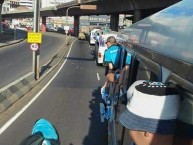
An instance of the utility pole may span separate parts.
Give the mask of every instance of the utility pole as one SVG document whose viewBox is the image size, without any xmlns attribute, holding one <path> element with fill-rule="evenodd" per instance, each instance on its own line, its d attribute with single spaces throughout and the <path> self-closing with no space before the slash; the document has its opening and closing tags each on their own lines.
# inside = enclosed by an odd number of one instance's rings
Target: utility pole
<svg viewBox="0 0 193 145">
<path fill-rule="evenodd" d="M 2 33 L 2 8 L 4 1 L 5 0 L 1 0 L 0 3 L 0 36 Z"/>
<path fill-rule="evenodd" d="M 68 15 L 69 9 L 76 8 L 80 8 L 80 6 L 71 6 L 73 7 L 68 7 L 66 11 L 66 24 L 68 27 Z M 65 30 L 66 36 L 66 45 L 68 45 L 68 36 L 67 33 L 68 35 L 68 30 Z"/>
<path fill-rule="evenodd" d="M 40 0 L 34 0 L 34 16 L 33 31 L 34 33 L 38 33 L 39 31 L 40 14 Z M 33 68 L 32 66 L 33 70 L 32 71 L 34 72 L 34 76 L 36 80 L 39 79 L 39 70 L 40 66 L 39 65 L 40 53 L 39 49 L 35 51 L 33 51 Z"/>
</svg>

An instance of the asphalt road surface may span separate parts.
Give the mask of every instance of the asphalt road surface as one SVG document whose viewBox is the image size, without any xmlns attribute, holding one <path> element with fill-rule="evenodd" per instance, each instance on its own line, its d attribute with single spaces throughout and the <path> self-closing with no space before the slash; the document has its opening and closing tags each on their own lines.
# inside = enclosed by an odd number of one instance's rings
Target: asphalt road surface
<svg viewBox="0 0 193 145">
<path fill-rule="evenodd" d="M 28 41 L 24 41 L 22 42 L 17 44 L 4 47 L 0 48 L 0 88 L 12 82 L 26 74 L 32 71 L 32 50 L 30 49 L 30 45 L 26 42 Z M 43 36 L 43 40 L 41 45 L 40 48 L 40 66 L 42 66 L 46 64 L 63 46 L 64 49 L 65 42 L 64 35 L 59 34 L 55 33 L 45 33 Z"/>
<path fill-rule="evenodd" d="M 93 55 L 91 55 L 91 50 L 89 47 L 88 42 L 84 41 L 76 40 L 73 44 L 72 48 L 66 60 L 64 60 L 64 64 L 60 71 L 53 80 L 48 86 L 40 95 L 36 95 L 37 99 L 14 121 L 11 125 L 7 125 L 7 129 L 0 128 L 0 145 L 18 145 L 20 141 L 31 133 L 32 127 L 36 120 L 40 118 L 44 118 L 52 122 L 60 135 L 61 145 L 107 145 L 107 122 L 101 122 L 100 116 L 100 112 L 99 103 L 101 102 L 100 93 L 100 89 L 104 82 L 104 67 L 97 67 L 93 59 Z"/>
</svg>

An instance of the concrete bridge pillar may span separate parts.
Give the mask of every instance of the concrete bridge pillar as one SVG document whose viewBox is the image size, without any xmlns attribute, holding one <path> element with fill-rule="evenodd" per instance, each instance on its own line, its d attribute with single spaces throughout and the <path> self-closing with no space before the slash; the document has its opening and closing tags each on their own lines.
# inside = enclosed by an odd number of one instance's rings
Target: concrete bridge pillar
<svg viewBox="0 0 193 145">
<path fill-rule="evenodd" d="M 46 16 L 43 16 L 42 19 L 41 31 L 44 32 L 46 32 Z"/>
<path fill-rule="evenodd" d="M 78 15 L 74 16 L 74 36 L 78 37 L 79 32 L 79 28 L 80 16 L 76 16 Z"/>
<path fill-rule="evenodd" d="M 118 31 L 119 19 L 119 14 L 112 14 L 110 20 L 110 29 L 114 31 Z"/>
</svg>

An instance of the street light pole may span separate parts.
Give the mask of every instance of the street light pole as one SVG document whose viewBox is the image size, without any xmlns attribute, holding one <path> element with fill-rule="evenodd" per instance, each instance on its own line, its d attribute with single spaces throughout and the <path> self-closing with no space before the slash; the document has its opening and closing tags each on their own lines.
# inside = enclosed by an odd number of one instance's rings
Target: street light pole
<svg viewBox="0 0 193 145">
<path fill-rule="evenodd" d="M 68 7 L 66 11 L 66 24 L 68 27 L 68 13 L 70 9 L 75 8 L 80 8 L 80 6 L 71 6 L 73 7 Z M 67 36 L 68 31 L 67 30 L 65 31 L 66 35 L 66 45 L 68 45 L 68 34 Z"/>
</svg>

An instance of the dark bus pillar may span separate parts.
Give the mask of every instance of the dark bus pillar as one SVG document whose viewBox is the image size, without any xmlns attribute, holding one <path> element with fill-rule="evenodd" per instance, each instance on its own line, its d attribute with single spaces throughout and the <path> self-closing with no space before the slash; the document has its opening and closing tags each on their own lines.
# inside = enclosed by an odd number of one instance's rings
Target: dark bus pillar
<svg viewBox="0 0 193 145">
<path fill-rule="evenodd" d="M 134 12 L 133 23 L 134 23 L 142 19 L 142 17 L 141 10 L 135 9 Z"/>
<path fill-rule="evenodd" d="M 114 31 L 118 31 L 119 18 L 119 14 L 112 14 L 110 20 L 110 29 Z"/>
</svg>

